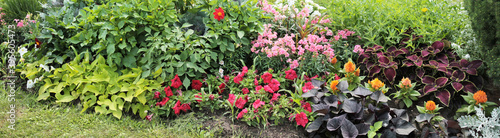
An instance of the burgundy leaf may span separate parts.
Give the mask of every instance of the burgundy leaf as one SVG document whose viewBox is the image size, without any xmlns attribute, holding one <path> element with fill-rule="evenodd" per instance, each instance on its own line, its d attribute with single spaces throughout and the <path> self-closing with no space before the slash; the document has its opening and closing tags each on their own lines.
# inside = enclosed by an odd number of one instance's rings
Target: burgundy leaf
<svg viewBox="0 0 500 138">
<path fill-rule="evenodd" d="M 459 70 L 455 70 L 452 74 L 451 79 L 457 82 L 460 82 L 464 80 L 465 78 L 465 73 Z"/>
<path fill-rule="evenodd" d="M 372 67 L 374 64 L 375 66 L 375 63 L 371 61 L 368 61 L 366 64 L 366 66 L 368 69 Z"/>
<path fill-rule="evenodd" d="M 469 62 L 465 59 L 461 59 L 460 62 L 460 67 L 467 67 L 469 64 Z"/>
<path fill-rule="evenodd" d="M 391 67 L 393 67 L 397 69 L 398 65 L 397 67 L 397 62 L 391 61 L 388 66 Z"/>
<path fill-rule="evenodd" d="M 448 65 L 451 67 L 455 67 L 459 68 L 460 66 L 459 62 L 455 61 L 453 62 L 452 62 Z"/>
<path fill-rule="evenodd" d="M 376 53 L 377 57 L 379 58 L 385 56 L 385 55 L 386 54 L 381 51 L 380 51 Z"/>
<path fill-rule="evenodd" d="M 415 63 L 416 66 L 421 67 L 423 63 L 423 61 L 421 57 L 419 57 L 419 58 Z"/>
<path fill-rule="evenodd" d="M 443 90 L 441 90 L 435 93 L 435 96 L 446 106 L 450 105 L 449 104 L 450 97 L 451 95 L 449 91 L 445 89 Z"/>
<path fill-rule="evenodd" d="M 386 52 L 390 52 L 391 53 L 397 50 L 398 49 L 394 46 L 390 47 L 389 47 Z"/>
<path fill-rule="evenodd" d="M 480 60 L 473 60 L 475 61 L 471 61 L 469 65 L 469 68 L 474 68 L 475 69 L 479 68 L 482 64 L 483 62 Z"/>
<path fill-rule="evenodd" d="M 432 46 L 435 50 L 440 50 L 438 52 L 442 51 L 444 47 L 444 44 L 442 42 L 438 41 L 437 41 L 433 43 Z"/>
<path fill-rule="evenodd" d="M 375 66 L 374 66 L 370 69 L 369 76 L 372 77 L 376 74 L 377 74 L 381 71 L 381 67 L 377 65 Z"/>
<path fill-rule="evenodd" d="M 409 67 L 414 65 L 413 62 L 409 61 L 404 61 L 403 64 L 403 66 L 405 66 Z"/>
<path fill-rule="evenodd" d="M 463 81 L 462 84 L 464 87 L 464 91 L 474 93 L 478 90 L 477 89 L 475 85 L 476 84 L 471 83 L 473 82 L 467 81 Z"/>
<path fill-rule="evenodd" d="M 470 68 L 466 70 L 467 73 L 473 75 L 477 75 L 477 70 L 472 68 Z"/>
<path fill-rule="evenodd" d="M 444 86 L 448 81 L 448 78 L 444 77 L 440 77 L 436 79 L 436 84 L 439 88 Z"/>
<path fill-rule="evenodd" d="M 445 73 L 449 70 L 445 67 L 438 67 L 437 70 Z"/>
<path fill-rule="evenodd" d="M 425 87 L 424 85 L 423 91 L 424 95 L 427 95 L 429 93 L 437 90 L 437 88 L 431 85 L 426 85 Z"/>
<path fill-rule="evenodd" d="M 422 83 L 430 85 L 434 85 L 435 83 L 435 81 L 436 79 L 432 77 L 428 76 L 424 76 L 422 79 Z"/>
<path fill-rule="evenodd" d="M 425 71 L 423 68 L 417 68 L 417 76 L 422 79 L 423 75 L 424 77 Z"/>
<path fill-rule="evenodd" d="M 402 54 L 408 54 L 409 52 L 410 51 L 405 48 L 404 48 L 399 49 L 405 53 Z"/>
<path fill-rule="evenodd" d="M 436 67 L 439 65 L 437 61 L 433 60 L 432 60 L 428 62 L 430 63 L 429 64 Z"/>
<path fill-rule="evenodd" d="M 369 57 L 370 57 L 366 51 L 365 53 L 364 53 L 360 55 L 359 55 L 358 59 L 358 63 L 366 63 L 364 62 L 368 61 Z"/>
<path fill-rule="evenodd" d="M 457 82 L 452 82 L 452 85 L 455 90 L 455 91 L 459 92 L 458 91 L 462 90 L 463 86 L 464 87 L 461 83 Z"/>
<path fill-rule="evenodd" d="M 372 48 L 374 48 L 374 51 L 379 51 L 377 50 L 383 49 L 383 47 L 378 45 L 376 45 Z"/>
<path fill-rule="evenodd" d="M 396 72 L 394 68 L 386 68 L 385 70 L 384 68 L 384 73 L 389 82 L 393 83 L 391 82 L 393 82 L 395 77 L 396 77 Z"/>
<path fill-rule="evenodd" d="M 406 58 L 414 62 L 416 62 L 418 60 L 418 56 L 416 55 L 410 55 L 412 56 L 407 56 Z"/>
<path fill-rule="evenodd" d="M 401 55 L 401 54 L 405 54 L 405 52 L 401 50 L 397 50 L 395 51 L 394 51 L 392 55 L 395 57 Z"/>
<path fill-rule="evenodd" d="M 429 55 L 430 53 L 430 52 L 426 50 L 422 50 L 421 53 L 423 57 L 425 57 Z"/>
<path fill-rule="evenodd" d="M 437 57 L 438 60 L 445 64 L 449 64 L 449 62 L 448 57 L 444 54 L 438 54 Z"/>
<path fill-rule="evenodd" d="M 447 69 L 447 72 L 445 72 L 448 77 L 452 77 L 451 76 L 454 70 L 450 69 Z"/>
<path fill-rule="evenodd" d="M 387 56 L 381 56 L 383 57 L 379 57 L 378 61 L 382 64 L 388 65 L 390 61 L 389 58 L 385 57 Z"/>
</svg>

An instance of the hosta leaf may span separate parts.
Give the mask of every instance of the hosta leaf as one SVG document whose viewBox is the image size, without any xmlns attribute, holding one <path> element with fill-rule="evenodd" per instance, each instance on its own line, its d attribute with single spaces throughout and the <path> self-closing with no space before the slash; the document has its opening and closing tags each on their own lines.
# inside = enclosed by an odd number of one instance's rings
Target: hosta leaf
<svg viewBox="0 0 500 138">
<path fill-rule="evenodd" d="M 327 129 L 330 131 L 334 131 L 338 129 L 344 122 L 344 120 L 349 121 L 345 119 L 346 115 L 347 114 L 343 114 L 343 115 L 338 116 L 331 119 L 327 122 Z"/>
<path fill-rule="evenodd" d="M 449 104 L 449 101 L 451 96 L 450 92 L 448 90 L 444 89 L 445 90 L 439 90 L 439 91 L 435 93 L 435 96 L 446 106 L 450 105 Z"/>
<path fill-rule="evenodd" d="M 306 131 L 309 133 L 316 131 L 319 129 L 323 122 L 323 117 L 321 116 L 317 118 L 311 123 L 311 124 L 307 126 Z"/>
<path fill-rule="evenodd" d="M 345 138 L 356 138 L 358 136 L 359 132 L 355 125 L 350 121 L 346 119 L 345 119 L 341 126 L 342 136 Z"/>
</svg>

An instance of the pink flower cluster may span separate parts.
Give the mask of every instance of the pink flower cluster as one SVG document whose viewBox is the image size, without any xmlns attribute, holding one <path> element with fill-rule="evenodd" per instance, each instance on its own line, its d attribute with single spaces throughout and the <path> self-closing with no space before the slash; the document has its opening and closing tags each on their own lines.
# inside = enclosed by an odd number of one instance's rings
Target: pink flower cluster
<svg viewBox="0 0 500 138">
<path fill-rule="evenodd" d="M 334 37 L 337 42 L 340 38 L 344 39 L 347 39 L 347 37 L 353 35 L 355 32 L 347 30 L 348 29 L 343 29 L 345 30 L 339 30 L 337 34 L 337 35 L 334 36 Z"/>
<path fill-rule="evenodd" d="M 362 46 L 358 45 L 355 45 L 353 52 L 356 53 L 358 53 L 360 55 L 364 53 L 364 49 L 360 47 Z"/>
</svg>

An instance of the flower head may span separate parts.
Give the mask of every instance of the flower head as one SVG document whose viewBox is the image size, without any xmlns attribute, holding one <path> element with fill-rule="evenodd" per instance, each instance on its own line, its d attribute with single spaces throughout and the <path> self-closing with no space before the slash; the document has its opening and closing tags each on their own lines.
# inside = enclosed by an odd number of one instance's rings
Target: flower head
<svg viewBox="0 0 500 138">
<path fill-rule="evenodd" d="M 278 91 L 279 90 L 280 82 L 278 80 L 274 79 L 273 80 L 272 78 L 271 83 L 269 83 L 270 89 L 271 87 L 273 91 Z"/>
<path fill-rule="evenodd" d="M 332 64 L 336 64 L 337 62 L 337 60 L 336 55 L 331 61 Z"/>
<path fill-rule="evenodd" d="M 213 100 L 214 99 L 214 95 L 212 93 L 209 97 L 210 100 Z"/>
<path fill-rule="evenodd" d="M 164 97 L 162 101 L 157 103 L 156 102 L 156 106 L 160 106 L 161 107 L 165 105 L 169 100 L 169 98 L 168 97 Z"/>
<path fill-rule="evenodd" d="M 221 83 L 219 86 L 219 94 L 223 93 L 224 90 L 226 85 L 224 84 L 226 83 Z"/>
<path fill-rule="evenodd" d="M 252 104 L 255 109 L 256 109 L 265 104 L 265 102 L 264 102 L 259 99 L 258 99 Z"/>
<path fill-rule="evenodd" d="M 480 103 L 485 103 L 487 100 L 487 96 L 484 91 L 480 90 L 476 92 L 473 96 L 474 100 L 476 100 L 476 105 Z"/>
<path fill-rule="evenodd" d="M 245 104 L 246 104 L 247 101 L 241 97 L 238 99 L 237 99 L 235 104 L 237 108 L 242 109 L 243 109 Z"/>
<path fill-rule="evenodd" d="M 248 67 L 246 66 L 245 65 L 242 69 L 242 73 L 243 75 L 247 73 L 248 73 Z"/>
<path fill-rule="evenodd" d="M 21 57 L 26 53 L 28 52 L 26 48 L 24 47 L 23 47 L 19 49 L 18 52 L 20 54 L 20 58 Z"/>
<path fill-rule="evenodd" d="M 241 118 L 245 115 L 244 114 L 248 113 L 248 110 L 246 109 L 244 109 L 238 114 L 237 119 Z"/>
<path fill-rule="evenodd" d="M 302 105 L 302 108 L 309 112 L 312 112 L 312 109 L 310 103 L 306 102 Z"/>
<path fill-rule="evenodd" d="M 422 8 L 421 11 L 423 12 L 427 12 L 429 10 L 426 8 Z"/>
<path fill-rule="evenodd" d="M 368 82 L 374 90 L 378 90 L 385 85 L 383 82 L 382 82 L 377 78 L 373 79 L 375 80 L 369 81 Z"/>
<path fill-rule="evenodd" d="M 262 78 L 264 83 L 271 83 L 272 78 L 272 74 L 268 72 L 267 72 L 263 74 L 261 78 Z"/>
<path fill-rule="evenodd" d="M 17 27 L 24 27 L 23 21 L 19 21 L 21 22 L 18 22 Z"/>
<path fill-rule="evenodd" d="M 213 12 L 214 18 L 215 19 L 217 19 L 219 21 L 224 18 L 225 14 L 223 9 L 220 7 L 217 9 L 216 8 L 214 14 Z"/>
<path fill-rule="evenodd" d="M 307 115 L 303 112 L 299 113 L 295 115 L 295 120 L 297 123 L 297 125 L 301 125 L 301 126 L 305 127 L 309 120 L 307 119 Z"/>
<path fill-rule="evenodd" d="M 337 86 L 339 82 L 338 80 L 335 80 L 331 82 L 330 87 L 333 91 L 335 94 L 337 89 L 338 90 Z"/>
<path fill-rule="evenodd" d="M 360 71 L 359 66 L 355 71 L 354 75 L 355 74 L 357 76 L 361 75 L 360 74 Z"/>
<path fill-rule="evenodd" d="M 411 88 L 412 87 L 411 80 L 410 80 L 407 78 L 403 78 L 402 81 L 401 86 L 399 87 L 404 88 Z"/>
<path fill-rule="evenodd" d="M 182 83 L 180 79 L 176 73 L 175 77 L 170 81 L 172 82 L 171 86 L 177 89 L 178 88 L 182 85 Z"/>
<path fill-rule="evenodd" d="M 233 80 L 236 84 L 240 84 L 240 81 L 244 80 L 243 79 L 243 75 L 244 77 L 243 73 L 238 74 L 236 77 L 235 76 Z"/>
<path fill-rule="evenodd" d="M 292 69 L 291 69 L 287 71 L 285 71 L 286 75 L 285 78 L 291 80 L 293 80 L 297 78 L 297 76 L 296 72 Z"/>
<path fill-rule="evenodd" d="M 271 102 L 277 101 L 279 97 L 280 96 L 282 95 L 278 93 L 274 93 L 271 99 Z"/>
<path fill-rule="evenodd" d="M 234 105 L 235 99 L 236 98 L 234 94 L 229 94 L 229 98 L 227 99 L 231 105 Z"/>
<path fill-rule="evenodd" d="M 178 100 L 174 106 L 174 107 L 171 108 L 174 109 L 174 113 L 177 115 L 181 114 L 180 113 L 181 107 L 181 102 Z"/>
<path fill-rule="evenodd" d="M 242 89 L 242 93 L 244 94 L 248 94 L 249 93 L 249 89 L 245 87 L 245 88 Z"/>
<path fill-rule="evenodd" d="M 193 80 L 191 86 L 192 88 L 197 90 L 200 91 L 203 84 L 202 84 L 200 80 Z"/>
<path fill-rule="evenodd" d="M 171 90 L 170 86 L 166 87 L 165 86 L 164 90 L 167 97 L 173 96 L 172 90 Z"/>
<path fill-rule="evenodd" d="M 347 73 L 354 72 L 356 68 L 356 66 L 352 61 L 348 61 L 344 66 L 344 69 Z"/>
<path fill-rule="evenodd" d="M 436 105 L 434 101 L 427 101 L 425 106 L 427 110 L 432 111 L 434 111 L 436 109 Z"/>
<path fill-rule="evenodd" d="M 305 93 L 314 88 L 314 85 L 313 87 L 312 82 L 308 82 L 303 86 L 305 87 L 302 87 L 303 92 Z"/>
<path fill-rule="evenodd" d="M 161 92 L 156 91 L 154 94 L 154 99 L 159 99 L 160 93 Z"/>
</svg>

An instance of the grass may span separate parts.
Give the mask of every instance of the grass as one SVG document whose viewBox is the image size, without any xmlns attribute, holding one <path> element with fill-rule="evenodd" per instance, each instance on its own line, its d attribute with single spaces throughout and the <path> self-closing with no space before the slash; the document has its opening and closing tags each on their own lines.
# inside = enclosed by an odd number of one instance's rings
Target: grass
<svg viewBox="0 0 500 138">
<path fill-rule="evenodd" d="M 181 116 L 174 120 L 155 121 L 139 120 L 126 115 L 120 120 L 110 116 L 88 113 L 80 113 L 82 107 L 78 105 L 63 104 L 59 104 L 52 102 L 36 102 L 36 94 L 31 94 L 21 91 L 17 91 L 16 100 L 16 114 L 15 131 L 8 128 L 10 124 L 7 120 L 10 114 L 6 113 L 10 110 L 10 103 L 4 89 L 0 85 L 1 90 L 0 99 L 0 137 L 176 137 L 216 137 L 219 131 L 218 129 L 213 129 L 207 130 L 203 128 L 202 121 L 192 113 Z"/>
</svg>

